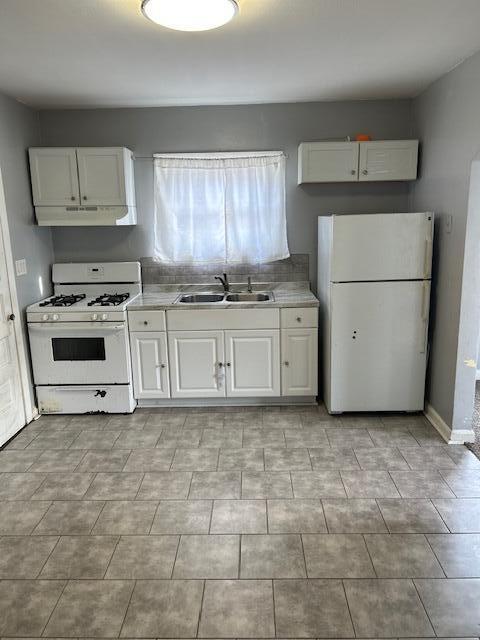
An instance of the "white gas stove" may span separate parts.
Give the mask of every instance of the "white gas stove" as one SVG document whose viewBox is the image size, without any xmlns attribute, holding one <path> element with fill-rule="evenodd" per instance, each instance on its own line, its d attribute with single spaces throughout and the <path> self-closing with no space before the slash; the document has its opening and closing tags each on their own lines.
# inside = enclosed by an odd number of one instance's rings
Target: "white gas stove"
<svg viewBox="0 0 480 640">
<path fill-rule="evenodd" d="M 54 287 L 54 295 L 27 308 L 27 317 L 33 370 L 40 413 L 132 412 L 136 408 L 133 396 L 126 308 L 129 303 L 141 293 L 141 273 L 140 264 L 136 262 L 120 263 L 78 263 L 53 265 L 52 276 Z"/>
</svg>

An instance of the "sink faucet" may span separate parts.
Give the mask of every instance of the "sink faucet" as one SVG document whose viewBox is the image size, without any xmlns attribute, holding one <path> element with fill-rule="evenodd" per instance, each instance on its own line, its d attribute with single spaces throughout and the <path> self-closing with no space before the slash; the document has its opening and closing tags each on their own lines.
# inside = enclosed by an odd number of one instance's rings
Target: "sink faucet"
<svg viewBox="0 0 480 640">
<path fill-rule="evenodd" d="M 253 289 L 252 288 L 251 278 L 249 275 L 247 278 L 247 289 L 248 293 L 252 293 Z"/>
<path fill-rule="evenodd" d="M 228 281 L 227 273 L 223 273 L 223 277 L 219 276 L 215 276 L 215 279 L 219 280 L 221 283 L 223 287 L 224 292 L 229 292 L 230 290 L 230 285 Z"/>
</svg>

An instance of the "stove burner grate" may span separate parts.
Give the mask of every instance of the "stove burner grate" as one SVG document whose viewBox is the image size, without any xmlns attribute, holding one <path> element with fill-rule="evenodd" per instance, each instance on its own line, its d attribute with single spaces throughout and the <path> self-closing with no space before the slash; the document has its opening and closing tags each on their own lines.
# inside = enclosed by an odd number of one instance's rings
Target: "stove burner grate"
<svg viewBox="0 0 480 640">
<path fill-rule="evenodd" d="M 51 298 L 43 302 L 39 303 L 40 307 L 50 306 L 59 307 L 64 307 L 71 306 L 78 302 L 86 297 L 86 294 L 66 294 L 64 295 L 58 295 Z"/>
<path fill-rule="evenodd" d="M 129 298 L 129 293 L 125 293 L 119 294 L 120 293 L 110 294 L 106 294 L 106 293 L 102 295 L 87 303 L 88 306 L 98 305 L 101 306 L 116 306 L 121 304 Z"/>
</svg>

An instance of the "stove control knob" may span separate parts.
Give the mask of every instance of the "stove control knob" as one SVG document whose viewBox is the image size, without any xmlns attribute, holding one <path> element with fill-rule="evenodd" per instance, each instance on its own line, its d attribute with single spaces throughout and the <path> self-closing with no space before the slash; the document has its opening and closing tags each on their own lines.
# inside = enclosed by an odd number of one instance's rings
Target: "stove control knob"
<svg viewBox="0 0 480 640">
<path fill-rule="evenodd" d="M 92 314 L 91 319 L 92 321 L 96 321 L 98 319 L 98 315 L 99 314 L 96 313 Z"/>
<path fill-rule="evenodd" d="M 54 321 L 58 321 L 59 319 L 59 315 L 57 314 L 53 314 L 52 319 Z"/>
<path fill-rule="evenodd" d="M 43 314 L 42 317 L 42 321 L 48 321 L 49 319 L 49 314 Z"/>
<path fill-rule="evenodd" d="M 108 316 L 108 314 L 104 313 L 101 316 L 101 320 L 103 321 L 107 320 Z"/>
</svg>

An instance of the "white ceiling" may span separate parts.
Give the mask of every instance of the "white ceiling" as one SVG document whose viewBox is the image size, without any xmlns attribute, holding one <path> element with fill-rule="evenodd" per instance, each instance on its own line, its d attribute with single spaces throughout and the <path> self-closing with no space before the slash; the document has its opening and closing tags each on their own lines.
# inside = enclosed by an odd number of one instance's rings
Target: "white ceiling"
<svg viewBox="0 0 480 640">
<path fill-rule="evenodd" d="M 139 106 L 186 105 L 409 97 L 419 93 L 434 80 L 480 48 L 480 0 L 239 0 L 240 14 L 229 24 L 219 29 L 200 33 L 185 33 L 168 30 L 146 20 L 140 12 L 140 0 L 0 0 L 0 90 L 28 104 L 40 107 Z"/>
</svg>

